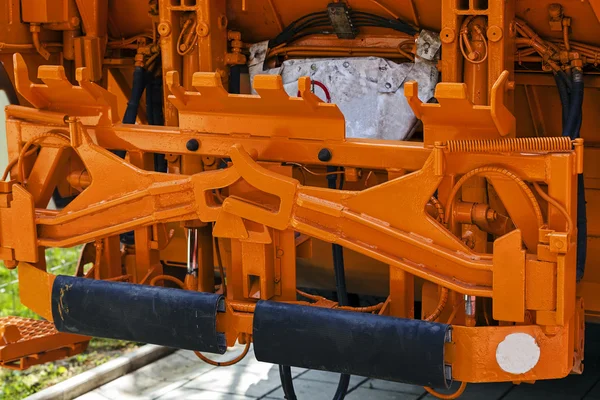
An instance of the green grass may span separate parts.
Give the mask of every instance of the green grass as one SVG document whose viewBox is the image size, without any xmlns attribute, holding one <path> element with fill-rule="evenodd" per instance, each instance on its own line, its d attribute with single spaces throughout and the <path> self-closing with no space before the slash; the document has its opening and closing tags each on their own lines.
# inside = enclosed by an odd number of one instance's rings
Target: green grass
<svg viewBox="0 0 600 400">
<path fill-rule="evenodd" d="M 24 371 L 17 371 L 5 369 L 0 369 L 0 399 L 7 400 L 20 400 L 43 389 L 56 384 L 78 374 L 107 362 L 138 346 L 136 343 L 117 340 L 95 338 L 90 341 L 88 349 L 81 354 L 62 360 L 50 363 L 34 366 Z"/>
<path fill-rule="evenodd" d="M 35 366 L 25 371 L 17 371 L 0 368 L 0 400 L 19 400 L 39 391 L 119 356 L 125 352 L 135 348 L 138 344 L 124 341 L 95 338 L 91 341 L 87 350 L 80 354 L 67 359 L 41 365 Z M 0 317 L 11 315 L 40 319 L 37 315 L 22 305 L 19 299 L 18 277 L 17 270 L 9 270 L 0 264 Z M 47 249 L 46 254 L 47 269 L 54 275 L 74 275 L 81 246 L 69 249 Z"/>
<path fill-rule="evenodd" d="M 3 263 L 0 262 L 0 317 L 10 315 L 40 319 L 37 315 L 22 305 L 19 298 L 18 277 L 17 269 L 10 270 L 4 267 Z M 59 275 L 73 275 L 75 270 L 81 247 L 79 246 L 68 249 L 50 249 L 46 250 L 46 258 L 47 268 L 52 274 Z"/>
</svg>

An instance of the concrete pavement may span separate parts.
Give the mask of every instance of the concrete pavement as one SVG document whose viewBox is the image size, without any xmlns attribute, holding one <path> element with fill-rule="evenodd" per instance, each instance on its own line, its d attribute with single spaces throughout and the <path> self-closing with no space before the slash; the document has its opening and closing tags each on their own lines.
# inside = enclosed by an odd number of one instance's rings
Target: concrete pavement
<svg viewBox="0 0 600 400">
<path fill-rule="evenodd" d="M 228 367 L 213 367 L 199 360 L 193 352 L 180 350 L 156 362 L 122 377 L 78 398 L 80 400 L 217 400 L 284 399 L 279 379 L 277 366 L 257 361 L 252 350 L 241 363 Z M 573 375 L 559 381 L 542 381 L 532 385 L 528 384 L 514 385 L 509 383 L 469 385 L 461 400 L 491 400 L 548 399 L 553 400 L 600 399 L 600 327 L 588 325 L 586 351 L 585 373 L 580 376 Z M 408 400 L 435 399 L 420 387 L 353 376 L 346 400 Z M 294 368 L 293 372 L 296 391 L 299 400 L 330 400 L 335 392 L 338 374 Z M 211 356 L 216 360 L 227 360 L 240 353 L 240 347 L 222 356 Z"/>
</svg>

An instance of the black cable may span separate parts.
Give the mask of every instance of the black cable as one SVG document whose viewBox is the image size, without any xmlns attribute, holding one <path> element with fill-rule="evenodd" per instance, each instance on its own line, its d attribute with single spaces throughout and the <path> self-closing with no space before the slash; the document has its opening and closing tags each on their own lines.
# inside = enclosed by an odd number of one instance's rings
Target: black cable
<svg viewBox="0 0 600 400">
<path fill-rule="evenodd" d="M 293 29 L 293 31 L 298 32 L 315 26 L 315 24 L 324 24 L 327 26 L 331 26 L 331 22 L 329 18 L 327 17 L 324 18 L 320 17 L 321 18 L 317 18 L 309 20 L 305 22 L 297 27 Z"/>
<path fill-rule="evenodd" d="M 577 214 L 577 247 L 576 270 L 576 278 L 578 283 L 583 278 L 585 271 L 585 267 L 587 256 L 587 206 L 585 194 L 584 175 L 579 173 L 578 178 Z"/>
<path fill-rule="evenodd" d="M 313 17 L 317 17 L 317 16 L 321 17 L 323 16 L 328 18 L 328 13 L 325 11 L 319 11 L 321 12 L 316 12 L 310 13 L 304 16 L 299 18 L 288 25 L 284 30 L 292 28 L 301 21 L 308 18 Z"/>
<path fill-rule="evenodd" d="M 148 83 L 148 75 L 145 68 L 138 66 L 134 68 L 132 87 L 132 92 L 127 103 L 127 106 L 122 121 L 123 124 L 135 124 L 137 118 L 140 101 Z M 120 241 L 128 245 L 132 245 L 135 244 L 135 238 L 133 230 L 120 234 Z M 125 158 L 126 152 L 122 150 L 112 150 L 113 153 L 123 159 Z"/>
<path fill-rule="evenodd" d="M 299 18 L 288 25 L 274 38 L 269 41 L 268 48 L 273 48 L 285 43 L 290 43 L 306 36 L 317 34 L 334 34 L 335 30 L 332 26 L 329 14 L 325 11 L 311 13 Z M 369 26 L 391 29 L 411 35 L 417 34 L 417 30 L 406 22 L 396 19 L 390 19 L 374 14 L 358 11 L 350 10 L 349 17 L 354 27 Z M 331 27 L 332 31 L 319 31 L 301 32 L 309 29 L 313 29 L 319 27 Z"/>
<path fill-rule="evenodd" d="M 344 262 L 343 255 L 343 247 L 337 244 L 332 244 L 332 252 L 338 302 L 341 306 L 349 306 L 349 301 L 346 286 Z M 279 370 L 282 387 L 286 400 L 297 400 L 292 379 L 291 368 L 288 366 L 279 365 Z M 343 400 L 347 393 L 351 376 L 347 374 L 340 374 L 338 385 L 333 400 Z M 336 189 L 338 174 L 333 173 L 338 171 L 338 167 L 327 167 L 327 171 L 330 175 L 327 175 L 328 185 L 329 189 Z M 344 175 L 340 173 L 340 180 L 339 189 L 343 189 L 344 179 Z"/>
<path fill-rule="evenodd" d="M 564 98 L 569 77 L 562 71 L 555 75 L 557 85 L 561 98 L 561 104 L 563 108 L 563 136 L 567 136 L 574 140 L 580 137 L 583 114 L 584 84 L 583 77 L 583 72 L 580 68 L 575 68 L 572 73 L 571 92 L 567 102 Z M 578 282 L 583 278 L 585 271 L 585 265 L 587 257 L 587 211 L 585 194 L 584 175 L 579 173 L 577 184 L 578 188 L 577 199 L 577 244 L 576 267 L 576 279 Z M 568 110 L 567 116 L 565 124 L 565 106 Z"/>
<path fill-rule="evenodd" d="M 562 127 L 565 127 L 567 125 L 570 107 L 570 96 L 568 87 L 563 77 L 557 73 L 555 73 L 554 76 L 557 87 L 559 94 L 562 107 Z M 559 71 L 561 72 L 566 76 L 563 71 Z"/>
<path fill-rule="evenodd" d="M 578 282 L 583 278 L 585 271 L 585 265 L 587 257 L 587 210 L 585 192 L 584 175 L 579 173 L 578 178 L 577 214 L 577 244 L 576 267 L 576 278 Z M 580 68 L 573 71 L 573 86 L 574 96 L 579 96 L 576 100 L 579 107 L 572 139 L 580 138 L 580 132 L 582 124 L 583 112 L 584 89 L 583 72 Z M 578 89 L 581 92 L 577 93 Z"/>
<path fill-rule="evenodd" d="M 401 20 L 395 19 L 391 19 L 387 18 L 374 14 L 358 11 L 352 11 L 350 14 L 351 18 L 353 19 L 360 16 L 365 17 L 379 21 L 385 22 L 387 24 L 391 26 L 395 26 L 397 28 L 393 28 L 403 32 L 410 35 L 415 35 L 418 31 L 413 27 L 407 23 Z"/>
<path fill-rule="evenodd" d="M 563 136 L 567 136 L 574 140 L 575 138 L 579 137 L 579 133 L 577 129 L 582 112 L 584 92 L 583 72 L 580 68 L 574 68 L 572 74 L 572 85 L 567 123 L 563 128 Z"/>
<path fill-rule="evenodd" d="M 297 399 L 293 385 L 293 380 L 291 372 L 291 368 L 288 366 L 279 365 L 279 372 L 285 399 L 290 400 L 297 400 Z"/>
<path fill-rule="evenodd" d="M 294 21 L 286 27 L 273 39 L 269 43 L 269 48 L 275 47 L 283 43 L 286 43 L 302 29 L 306 26 L 306 24 L 314 23 L 314 21 L 329 20 L 327 12 L 314 12 L 306 15 Z"/>
</svg>

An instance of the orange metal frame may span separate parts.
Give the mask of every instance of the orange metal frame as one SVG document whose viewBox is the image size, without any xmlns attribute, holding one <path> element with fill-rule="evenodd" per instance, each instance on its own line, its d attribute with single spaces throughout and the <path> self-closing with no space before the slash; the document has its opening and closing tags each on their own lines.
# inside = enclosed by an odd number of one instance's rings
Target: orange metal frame
<svg viewBox="0 0 600 400">
<path fill-rule="evenodd" d="M 544 60 L 544 68 L 578 69 L 594 61 L 578 42 L 557 44 L 527 35 L 531 28 L 516 18 L 516 1 L 409 1 L 395 9 L 375 0 L 351 1 L 353 8 L 408 17 L 412 23 L 440 31 L 442 44 L 441 77 L 435 91 L 436 104 L 420 102 L 416 82 L 405 83 L 405 95 L 415 115 L 423 122 L 423 142 L 377 141 L 345 138 L 345 119 L 336 105 L 324 103 L 311 92 L 310 78 L 299 79 L 300 98 L 287 96 L 280 76 L 257 76 L 252 84 L 257 95 L 227 93 L 230 66 L 246 63 L 245 44 L 272 37 L 291 21 L 319 8 L 315 0 L 284 8 L 282 0 L 236 1 L 200 0 L 193 4 L 159 1 L 150 17 L 133 21 L 154 34 L 117 44 L 106 31 L 108 2 L 76 3 L 87 34 L 62 44 L 74 46 L 74 73 L 62 65 L 44 65 L 38 68 L 38 83 L 31 82 L 28 65 L 37 65 L 16 53 L 13 59 L 14 85 L 27 106 L 12 105 L 6 108 L 10 180 L 0 183 L 0 256 L 8 268 L 18 268 L 22 302 L 50 322 L 51 275 L 45 271 L 44 248 L 95 243 L 85 247 L 79 264 L 94 263 L 86 277 L 149 284 L 171 281 L 186 290 L 219 291 L 226 295 L 227 312 L 218 315 L 217 328 L 225 333 L 229 344 L 250 341 L 255 300 L 297 302 L 297 280 L 303 269 L 297 258 L 320 264 L 320 243 L 338 243 L 350 253 L 349 272 L 363 278 L 356 291 L 370 290 L 368 280 L 373 276 L 375 291 L 389 297 L 375 308 L 353 310 L 414 319 L 414 301 L 422 301 L 422 317 L 453 324 L 453 336 L 446 355 L 455 379 L 465 382 L 531 381 L 558 378 L 582 371 L 584 310 L 582 292 L 590 313 L 600 312 L 594 269 L 597 251 L 592 249 L 587 272 L 593 277 L 576 288 L 577 175 L 585 172 L 587 189 L 598 189 L 580 138 L 574 141 L 551 135 L 528 136 L 519 102 L 522 84 L 533 99 L 530 80 L 515 75 L 515 54 Z M 165 87 L 165 126 L 121 124 L 119 109 L 124 97 L 113 89 L 125 85 L 113 70 L 132 66 L 116 56 L 108 60 L 100 55 L 112 48 L 126 49 L 135 42 L 135 65 L 152 69 L 159 51 Z M 270 58 L 367 54 L 380 55 L 406 43 L 407 36 L 372 29 L 353 41 L 314 36 L 272 52 Z M 529 334 L 540 348 L 540 361 L 526 373 L 513 374 L 502 369 L 495 358 L 497 345 L 513 332 Z M 198 277 L 181 280 L 165 273 L 163 266 L 185 263 L 185 228 L 200 229 L 202 255 Z M 326 189 L 323 169 L 328 165 L 344 167 L 346 190 Z M 62 210 L 46 209 L 54 188 L 78 196 Z M 170 173 L 152 172 L 151 154 L 166 154 Z M 134 230 L 135 249 L 119 246 L 119 234 Z M 213 282 L 215 265 L 228 277 L 218 289 Z M 309 295 L 313 306 L 338 307 L 337 303 Z M 255 24 L 256 14 L 271 10 L 265 26 Z M 331 152 L 331 162 L 319 161 L 318 154 L 323 148 Z M 478 303 L 475 314 L 466 313 L 465 302 Z M 128 157 L 123 160 L 108 150 L 126 150 Z M 528 119 L 545 111 L 537 102 Z M 27 17 L 44 24 L 45 15 Z M 197 143 L 197 151 L 186 146 L 190 141 Z M 415 54 L 398 47 L 410 59 Z M 540 17 L 528 22 L 539 26 Z M 592 238 L 598 225 L 591 224 Z"/>
</svg>

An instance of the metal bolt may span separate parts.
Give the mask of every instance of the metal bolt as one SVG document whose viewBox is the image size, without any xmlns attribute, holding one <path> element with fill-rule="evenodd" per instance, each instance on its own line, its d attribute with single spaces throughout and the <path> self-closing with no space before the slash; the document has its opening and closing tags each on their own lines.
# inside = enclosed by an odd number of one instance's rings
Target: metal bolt
<svg viewBox="0 0 600 400">
<path fill-rule="evenodd" d="M 350 63 L 346 61 L 346 62 L 343 63 L 343 65 L 345 68 L 349 68 L 350 64 Z"/>
<path fill-rule="evenodd" d="M 163 22 L 158 25 L 158 31 L 160 35 L 164 37 L 169 36 L 171 32 L 171 28 L 170 24 L 166 22 Z"/>
<path fill-rule="evenodd" d="M 192 151 L 194 152 L 198 150 L 200 146 L 200 144 L 198 140 L 194 139 L 190 139 L 186 144 L 186 147 L 188 151 Z"/>
<path fill-rule="evenodd" d="M 318 70 L 317 69 L 317 68 L 316 64 L 312 64 L 311 66 L 311 70 L 314 71 Z"/>
<path fill-rule="evenodd" d="M 391 83 L 387 82 L 385 85 L 385 86 L 387 89 L 391 89 L 392 86 Z"/>
<path fill-rule="evenodd" d="M 323 162 L 327 162 L 331 160 L 332 156 L 332 154 L 330 150 L 326 148 L 324 148 L 319 151 L 318 156 L 319 161 Z"/>
</svg>

